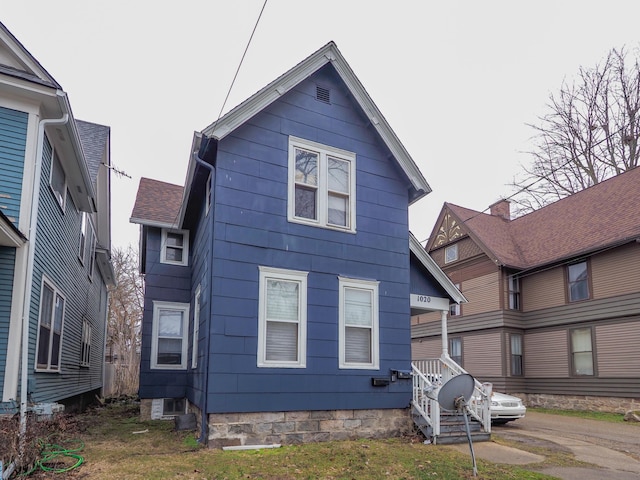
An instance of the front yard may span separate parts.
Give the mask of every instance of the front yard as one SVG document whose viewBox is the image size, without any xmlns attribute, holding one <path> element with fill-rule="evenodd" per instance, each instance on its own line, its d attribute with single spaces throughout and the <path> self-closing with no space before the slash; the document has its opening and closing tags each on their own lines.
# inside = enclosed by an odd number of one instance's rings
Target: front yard
<svg viewBox="0 0 640 480">
<path fill-rule="evenodd" d="M 260 450 L 232 451 L 211 450 L 200 446 L 196 441 L 192 432 L 175 432 L 173 422 L 161 421 L 139 422 L 137 405 L 133 403 L 113 403 L 92 409 L 85 413 L 64 421 L 65 431 L 55 436 L 55 444 L 82 458 L 78 466 L 63 473 L 54 474 L 51 470 L 72 467 L 79 461 L 73 456 L 41 460 L 47 472 L 39 468 L 30 474 L 31 478 L 147 479 L 342 479 L 460 479 L 473 478 L 469 455 L 464 455 L 447 446 L 424 445 L 420 436 L 382 440 L 364 440 L 320 443 Z M 478 461 L 478 479 L 544 479 L 550 477 L 514 466 Z"/>
</svg>

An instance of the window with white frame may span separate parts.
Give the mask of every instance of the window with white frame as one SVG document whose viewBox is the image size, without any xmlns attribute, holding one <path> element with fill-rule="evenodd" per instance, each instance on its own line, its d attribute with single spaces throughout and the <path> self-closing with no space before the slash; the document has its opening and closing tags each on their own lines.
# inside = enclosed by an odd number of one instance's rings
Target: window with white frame
<svg viewBox="0 0 640 480">
<path fill-rule="evenodd" d="M 86 212 L 81 212 L 81 224 L 79 242 L 78 257 L 83 265 L 85 261 L 84 257 L 85 255 L 86 240 L 87 236 L 87 230 L 88 216 Z"/>
<path fill-rule="evenodd" d="M 259 271 L 259 309 L 257 367 L 278 367 L 301 368 L 306 367 L 306 334 L 307 312 L 307 272 L 281 269 L 260 266 Z"/>
<path fill-rule="evenodd" d="M 151 369 L 187 369 L 187 363 L 189 304 L 153 301 L 153 320 L 151 354 Z"/>
<path fill-rule="evenodd" d="M 445 264 L 448 263 L 454 262 L 454 261 L 458 260 L 458 244 L 452 244 L 454 245 L 447 246 L 445 249 Z"/>
<path fill-rule="evenodd" d="M 199 341 L 199 326 L 200 320 L 201 298 L 201 289 L 200 285 L 198 285 L 195 292 L 194 301 L 194 321 L 193 328 L 192 347 L 192 351 L 191 368 L 196 369 L 198 365 Z"/>
<path fill-rule="evenodd" d="M 57 201 L 64 212 L 66 199 L 66 176 L 56 151 L 53 149 L 52 156 L 52 160 L 50 178 L 50 186 Z"/>
<path fill-rule="evenodd" d="M 578 328 L 570 330 L 572 374 L 580 376 L 594 376 L 593 348 L 592 345 L 592 330 L 589 326 L 585 328 Z"/>
<path fill-rule="evenodd" d="M 356 157 L 354 153 L 290 136 L 289 143 L 289 188 L 288 217 L 289 221 L 323 227 L 355 232 L 355 185 Z"/>
<path fill-rule="evenodd" d="M 379 324 L 378 291 L 379 282 L 339 277 L 339 368 L 379 369 Z"/>
<path fill-rule="evenodd" d="M 188 231 L 180 230 L 172 230 L 162 229 L 161 244 L 161 263 L 185 266 L 188 265 L 189 243 L 189 235 Z"/>
<path fill-rule="evenodd" d="M 39 325 L 38 330 L 36 371 L 47 371 L 60 372 L 60 356 L 62 341 L 62 336 L 65 307 L 65 298 L 52 282 L 43 276 L 40 298 Z"/>
<path fill-rule="evenodd" d="M 82 330 L 81 349 L 81 356 L 80 365 L 84 367 L 90 367 L 91 343 L 92 329 L 90 324 L 87 320 L 83 320 Z"/>
</svg>

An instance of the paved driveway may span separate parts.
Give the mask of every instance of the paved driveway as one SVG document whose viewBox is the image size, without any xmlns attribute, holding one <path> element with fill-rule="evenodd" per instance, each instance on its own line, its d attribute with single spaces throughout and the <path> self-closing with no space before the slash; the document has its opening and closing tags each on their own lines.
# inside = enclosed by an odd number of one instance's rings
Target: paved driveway
<svg viewBox="0 0 640 480">
<path fill-rule="evenodd" d="M 507 438 L 514 438 L 521 442 L 523 438 L 530 438 L 532 443 L 543 442 L 556 448 L 569 450 L 580 460 L 598 465 L 602 470 L 577 468 L 550 469 L 544 472 L 568 480 L 577 479 L 582 480 L 606 478 L 620 480 L 640 480 L 640 424 L 624 423 L 613 423 L 528 411 L 525 418 L 500 426 L 494 426 L 494 434 Z"/>
</svg>

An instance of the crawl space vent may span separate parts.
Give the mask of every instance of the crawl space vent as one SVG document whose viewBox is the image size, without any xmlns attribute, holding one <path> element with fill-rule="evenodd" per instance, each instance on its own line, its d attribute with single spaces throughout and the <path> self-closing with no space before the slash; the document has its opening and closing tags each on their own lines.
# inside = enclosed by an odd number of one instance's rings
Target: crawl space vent
<svg viewBox="0 0 640 480">
<path fill-rule="evenodd" d="M 324 103 L 330 104 L 330 90 L 327 88 L 317 85 L 316 86 L 316 99 Z"/>
</svg>

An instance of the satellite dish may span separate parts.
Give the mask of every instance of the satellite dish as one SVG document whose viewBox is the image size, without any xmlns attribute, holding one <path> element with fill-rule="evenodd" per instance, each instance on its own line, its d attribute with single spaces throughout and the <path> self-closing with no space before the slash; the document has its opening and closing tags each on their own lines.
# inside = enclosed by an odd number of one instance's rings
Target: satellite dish
<svg viewBox="0 0 640 480">
<path fill-rule="evenodd" d="M 453 377 L 440 388 L 438 395 L 438 402 L 443 409 L 450 411 L 454 411 L 461 410 L 463 405 L 466 405 L 469 400 L 472 397 L 475 385 L 475 379 L 469 374 L 462 374 Z"/>
<path fill-rule="evenodd" d="M 442 409 L 450 411 L 460 411 L 464 414 L 465 427 L 471 455 L 473 468 L 473 477 L 477 476 L 477 468 L 470 429 L 467 416 L 468 402 L 471 398 L 473 394 L 475 386 L 475 379 L 469 374 L 460 374 L 452 378 L 448 381 L 440 388 L 437 401 Z"/>
</svg>

